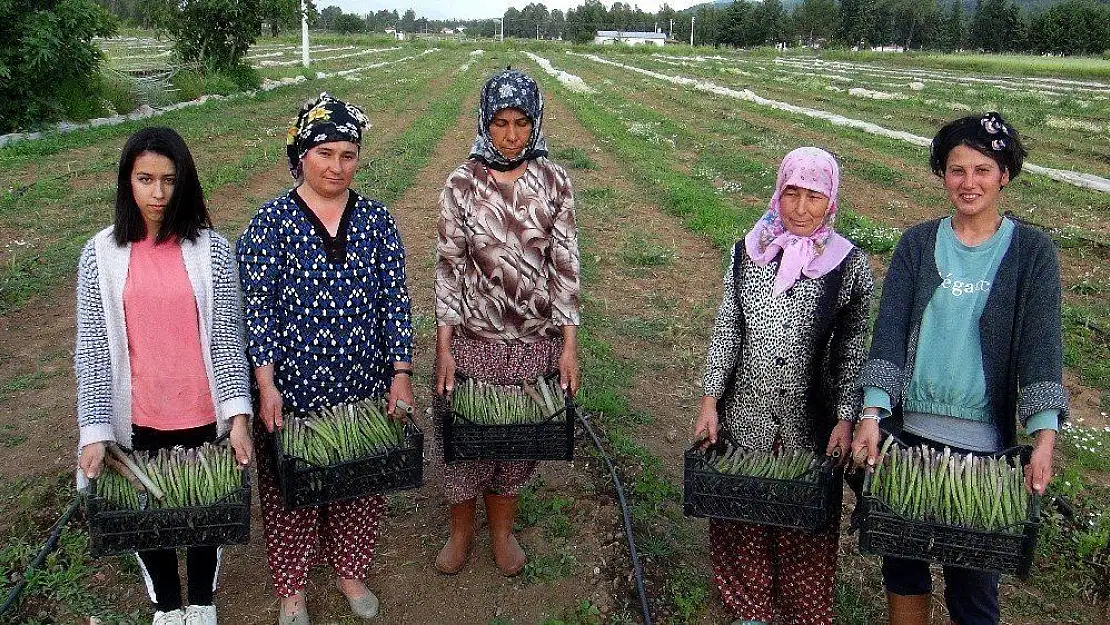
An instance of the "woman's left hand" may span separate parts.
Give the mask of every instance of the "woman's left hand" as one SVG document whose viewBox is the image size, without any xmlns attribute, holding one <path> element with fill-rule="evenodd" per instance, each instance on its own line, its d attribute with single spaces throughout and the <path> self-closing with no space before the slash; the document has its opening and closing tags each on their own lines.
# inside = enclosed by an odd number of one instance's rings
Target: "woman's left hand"
<svg viewBox="0 0 1110 625">
<path fill-rule="evenodd" d="M 400 420 L 403 418 L 404 410 L 398 411 L 397 406 L 398 399 L 404 402 L 409 406 L 413 406 L 414 402 L 411 379 L 411 374 L 401 374 L 393 376 L 388 396 L 388 406 L 387 411 L 389 415 L 395 419 Z"/>
<path fill-rule="evenodd" d="M 837 466 L 842 466 L 848 462 L 850 456 L 850 452 L 852 441 L 853 425 L 851 421 L 843 420 L 839 420 L 838 424 L 833 429 L 828 442 L 826 450 L 826 455 L 832 458 Z"/>
<path fill-rule="evenodd" d="M 563 348 L 558 362 L 558 366 L 560 374 L 560 385 L 570 396 L 575 396 L 579 387 L 579 371 L 576 348 L 574 344 L 570 343 L 566 343 Z"/>
<path fill-rule="evenodd" d="M 1050 428 L 1036 431 L 1036 442 L 1025 472 L 1026 487 L 1028 492 L 1038 494 L 1043 494 L 1052 478 L 1053 462 L 1053 454 L 1056 437 L 1056 432 Z"/>
<path fill-rule="evenodd" d="M 229 437 L 229 442 L 235 454 L 237 460 L 240 465 L 244 467 L 249 466 L 252 460 L 253 454 L 253 444 L 251 434 L 250 419 L 250 415 L 244 414 L 233 416 L 231 429 Z"/>
</svg>

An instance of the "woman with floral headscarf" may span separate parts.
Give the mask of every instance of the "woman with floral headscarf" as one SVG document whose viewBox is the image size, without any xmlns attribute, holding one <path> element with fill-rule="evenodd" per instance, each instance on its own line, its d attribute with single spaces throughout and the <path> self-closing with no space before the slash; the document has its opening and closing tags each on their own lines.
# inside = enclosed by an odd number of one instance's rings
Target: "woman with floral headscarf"
<svg viewBox="0 0 1110 625">
<path fill-rule="evenodd" d="M 742 241 L 736 243 L 724 282 L 724 293 L 708 350 L 700 412 L 694 427 L 695 439 L 715 443 L 721 429 L 737 444 L 753 449 L 802 448 L 845 460 L 862 398 L 856 379 L 865 358 L 868 311 L 874 281 L 865 254 L 833 230 L 840 174 L 835 159 L 823 150 L 805 146 L 789 153 L 781 164 L 768 211 Z M 838 522 L 812 533 L 713 518 L 708 524 L 716 584 L 726 607 L 739 624 L 782 623 L 831 624 L 838 537 Z"/>
<path fill-rule="evenodd" d="M 276 593 L 282 599 L 278 623 L 304 625 L 309 621 L 303 593 L 310 565 L 319 562 L 333 565 L 339 586 L 357 617 L 370 618 L 378 613 L 378 600 L 362 582 L 371 565 L 380 518 L 387 506 L 384 496 L 371 496 L 304 509 L 285 508 L 276 481 L 271 432 L 282 425 L 282 410 L 305 411 L 387 395 L 390 415 L 400 399 L 411 404 L 412 343 L 410 302 L 405 281 L 405 253 L 395 222 L 384 205 L 349 189 L 358 167 L 362 132 L 370 123 L 362 111 L 325 93 L 302 109 L 288 135 L 287 156 L 296 187 L 261 206 L 238 242 L 240 276 L 245 298 L 248 347 L 259 398 L 256 443 L 259 447 L 259 484 L 268 556 Z"/>
<path fill-rule="evenodd" d="M 435 286 L 437 327 L 435 391 L 440 400 L 453 389 L 455 372 L 496 383 L 518 383 L 558 369 L 562 388 L 573 395 L 579 384 L 576 331 L 579 320 L 579 260 L 571 183 L 564 169 L 549 160 L 542 130 L 543 102 L 536 82 L 521 71 L 509 69 L 492 76 L 483 87 L 479 104 L 477 136 L 469 158 L 450 175 L 442 192 Z M 465 565 L 473 537 L 476 499 L 484 494 L 492 548 L 496 564 L 505 575 L 514 575 L 523 568 L 526 558 L 511 531 L 517 513 L 517 494 L 535 470 L 535 461 L 468 461 L 446 465 L 443 470 L 450 517 L 450 538 L 436 558 L 437 569 L 446 574 L 458 573 Z"/>
<path fill-rule="evenodd" d="M 1068 412 L 1068 395 L 1062 383 L 1061 283 L 1055 246 L 1048 236 L 1036 228 L 1000 214 L 1001 191 L 1020 173 L 1026 152 L 1016 130 L 996 112 L 960 118 L 944 126 L 931 142 L 931 170 L 942 179 L 954 212 L 906 230 L 895 249 L 885 279 L 869 359 L 860 378 L 865 390 L 864 411 L 853 442 L 855 462 L 875 466 L 880 422 L 905 443 L 986 454 L 1015 446 L 1019 425 L 1036 441 L 1026 472 L 1026 489 L 1041 494 L 1051 478 L 1056 431 Z M 930 622 L 932 584 L 928 562 L 884 557 L 882 570 L 890 609 L 890 622 L 895 625 L 925 625 Z M 958 625 L 993 625 L 999 622 L 998 574 L 945 565 L 945 600 L 951 620 Z"/>
</svg>

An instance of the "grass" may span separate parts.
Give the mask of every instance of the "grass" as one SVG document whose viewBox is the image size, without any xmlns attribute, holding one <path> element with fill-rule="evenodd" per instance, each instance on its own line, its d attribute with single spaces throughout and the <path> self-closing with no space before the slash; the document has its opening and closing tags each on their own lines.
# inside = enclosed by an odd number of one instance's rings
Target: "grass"
<svg viewBox="0 0 1110 625">
<path fill-rule="evenodd" d="M 581 148 L 570 147 L 557 150 L 554 154 L 554 160 L 572 169 L 589 170 L 597 169 L 597 165 Z"/>
<path fill-rule="evenodd" d="M 640 268 L 651 268 L 668 266 L 674 263 L 676 252 L 673 248 L 659 244 L 643 232 L 633 231 L 628 234 L 620 251 L 620 258 L 622 262 L 631 267 Z"/>
</svg>

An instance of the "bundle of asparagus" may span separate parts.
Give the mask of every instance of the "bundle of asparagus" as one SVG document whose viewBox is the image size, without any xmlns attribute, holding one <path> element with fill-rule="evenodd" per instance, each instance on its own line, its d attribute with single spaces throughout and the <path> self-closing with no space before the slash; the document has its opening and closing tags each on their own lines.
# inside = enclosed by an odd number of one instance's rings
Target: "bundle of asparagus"
<svg viewBox="0 0 1110 625">
<path fill-rule="evenodd" d="M 761 451 L 734 446 L 726 440 L 724 450 L 707 458 L 708 464 L 717 471 L 724 474 L 787 480 L 801 480 L 817 483 L 817 473 L 810 469 L 823 466 L 831 460 L 817 456 L 811 451 L 797 448 L 776 450 L 771 452 Z"/>
<path fill-rule="evenodd" d="M 109 445 L 105 468 L 95 483 L 95 491 L 112 509 L 138 510 L 144 507 L 155 508 L 177 508 L 210 506 L 242 487 L 242 478 L 232 449 L 228 446 L 207 444 L 191 450 L 179 447 L 159 450 L 156 454 L 137 452 L 130 456 L 121 452 L 115 445 Z"/>
<path fill-rule="evenodd" d="M 389 417 L 381 400 L 369 399 L 362 401 L 319 410 L 300 417 L 287 418 L 280 434 L 281 447 L 285 454 L 299 458 L 320 466 L 332 465 L 349 460 L 383 454 L 403 446 L 404 442 L 403 426 L 397 421 Z"/>
<path fill-rule="evenodd" d="M 495 385 L 468 378 L 454 389 L 452 397 L 452 407 L 454 411 L 472 423 L 484 425 L 501 425 L 525 423 L 542 423 L 549 420 L 564 407 L 563 392 L 557 385 L 540 376 L 533 385 L 527 382 L 520 386 Z"/>
<path fill-rule="evenodd" d="M 882 448 L 880 460 L 871 478 L 870 492 L 899 515 L 914 520 L 961 526 L 980 531 L 1000 531 L 1027 520 L 1030 500 L 1025 487 L 1024 472 L 1019 459 L 996 458 L 953 453 L 947 447 L 941 452 L 924 446 L 909 448 L 893 445 L 894 437 L 888 437 Z"/>
</svg>

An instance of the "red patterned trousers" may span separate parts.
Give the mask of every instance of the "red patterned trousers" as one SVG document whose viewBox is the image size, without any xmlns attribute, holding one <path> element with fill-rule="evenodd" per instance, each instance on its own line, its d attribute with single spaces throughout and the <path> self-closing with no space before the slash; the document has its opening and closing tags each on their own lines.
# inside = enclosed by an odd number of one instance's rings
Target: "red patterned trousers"
<svg viewBox="0 0 1110 625">
<path fill-rule="evenodd" d="M 379 494 L 312 508 L 290 509 L 284 506 L 276 479 L 272 451 L 266 446 L 272 444 L 269 435 L 256 436 L 259 490 L 268 562 L 273 579 L 275 594 L 280 597 L 290 597 L 305 588 L 310 567 L 317 565 L 331 564 L 339 578 L 360 579 L 366 577 L 372 564 L 381 517 L 387 511 L 387 499 Z"/>
<path fill-rule="evenodd" d="M 811 534 L 794 530 L 710 518 L 709 527 L 711 553 L 716 583 L 723 602 L 734 618 L 770 623 L 776 620 L 794 625 L 832 625 L 833 619 L 834 588 L 839 534 L 834 530 Z"/>
</svg>

